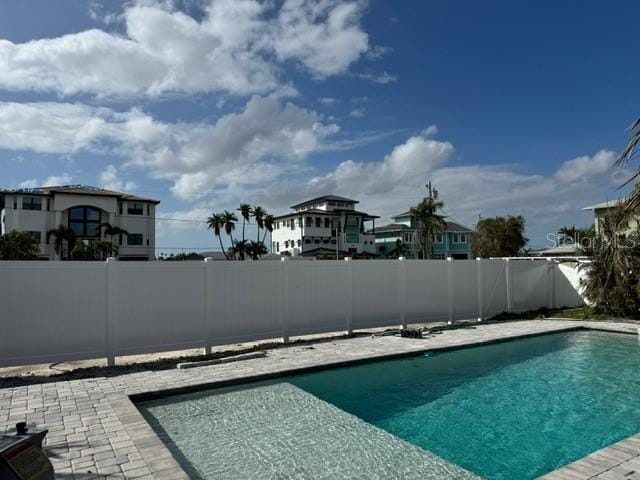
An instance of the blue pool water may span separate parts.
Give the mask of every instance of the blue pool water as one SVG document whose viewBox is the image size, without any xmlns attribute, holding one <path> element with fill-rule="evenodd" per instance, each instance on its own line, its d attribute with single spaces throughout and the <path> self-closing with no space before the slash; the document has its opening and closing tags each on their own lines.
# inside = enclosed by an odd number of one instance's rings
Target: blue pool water
<svg viewBox="0 0 640 480">
<path fill-rule="evenodd" d="M 227 389 L 217 389 L 142 403 L 140 410 L 193 478 L 277 478 L 448 479 L 474 478 L 470 472 L 489 479 L 510 480 L 533 479 L 640 431 L 640 347 L 636 336 L 595 332 L 568 332 L 434 354 L 330 370 Z"/>
<path fill-rule="evenodd" d="M 570 332 L 536 337 L 491 345 L 315 373 L 290 379 L 290 383 L 402 439 L 428 450 L 485 478 L 507 480 L 532 479 L 640 431 L 640 348 L 636 336 L 595 332 Z"/>
</svg>

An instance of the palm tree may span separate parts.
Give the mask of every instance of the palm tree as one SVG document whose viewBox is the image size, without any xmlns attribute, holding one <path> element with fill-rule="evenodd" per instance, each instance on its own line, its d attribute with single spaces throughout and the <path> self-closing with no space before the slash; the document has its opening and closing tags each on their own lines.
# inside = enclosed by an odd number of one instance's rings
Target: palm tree
<svg viewBox="0 0 640 480">
<path fill-rule="evenodd" d="M 262 242 L 264 245 L 266 238 L 267 232 L 271 234 L 273 232 L 274 222 L 275 224 L 274 216 L 271 214 L 266 214 L 264 217 L 264 227 L 265 231 L 263 237 Z"/>
<path fill-rule="evenodd" d="M 109 237 L 112 244 L 114 235 L 128 235 L 129 233 L 128 231 L 117 226 L 112 225 L 107 222 L 101 224 L 104 229 L 104 236 Z"/>
<path fill-rule="evenodd" d="M 225 210 L 222 216 L 224 227 L 225 232 L 230 238 L 232 246 L 235 241 L 233 237 L 232 233 L 235 229 L 235 223 L 239 220 L 234 213 Z"/>
<path fill-rule="evenodd" d="M 242 240 L 245 240 L 245 225 L 246 223 L 250 223 L 250 218 L 253 212 L 251 207 L 250 205 L 245 203 L 241 203 L 239 208 L 238 210 L 241 214 L 242 220 L 243 218 L 242 231 Z"/>
<path fill-rule="evenodd" d="M 433 238 L 435 234 L 443 232 L 446 227 L 446 223 L 443 216 L 437 214 L 436 212 L 444 207 L 444 203 L 432 197 L 428 197 L 416 206 L 411 208 L 410 212 L 415 221 L 418 232 L 419 242 L 422 248 L 423 258 L 427 259 L 427 251 L 433 258 Z"/>
<path fill-rule="evenodd" d="M 39 246 L 37 241 L 30 235 L 24 232 L 20 232 L 16 230 L 12 230 L 11 232 L 0 236 L 0 260 L 36 260 L 39 253 Z"/>
<path fill-rule="evenodd" d="M 118 252 L 118 248 L 110 241 L 102 240 L 94 240 L 89 247 L 91 255 L 95 260 L 103 260 L 109 257 L 116 256 Z"/>
<path fill-rule="evenodd" d="M 224 225 L 224 220 L 222 214 L 214 213 L 208 217 L 207 221 L 208 229 L 214 231 L 214 236 L 217 237 L 220 243 L 221 250 L 225 256 L 228 261 L 229 258 L 223 246 L 221 238 L 221 230 Z"/>
<path fill-rule="evenodd" d="M 258 206 L 253 206 L 253 216 L 255 219 L 257 226 L 257 237 L 256 241 L 259 242 L 260 240 L 260 230 L 264 228 L 264 218 L 267 213 L 262 207 Z"/>
<path fill-rule="evenodd" d="M 248 247 L 247 251 L 253 260 L 257 260 L 263 255 L 268 253 L 267 249 L 263 242 L 257 242 L 251 241 Z"/>
<path fill-rule="evenodd" d="M 234 258 L 244 261 L 246 258 L 246 256 L 249 252 L 249 244 L 245 239 L 240 241 L 235 241 L 231 250 L 233 252 Z"/>
<path fill-rule="evenodd" d="M 47 239 L 47 242 L 49 242 L 51 237 L 54 237 L 54 251 L 62 258 L 64 243 L 66 241 L 68 245 L 68 251 L 69 253 L 74 249 L 76 237 L 75 239 L 75 233 L 63 225 L 60 225 L 55 229 L 48 230 L 46 235 Z"/>
<path fill-rule="evenodd" d="M 393 259 L 401 257 L 405 257 L 408 251 L 406 245 L 401 239 L 397 239 L 395 243 L 395 247 L 392 251 L 388 253 L 386 257 L 390 259 L 394 258 Z"/>
<path fill-rule="evenodd" d="M 640 118 L 637 118 L 630 126 L 627 131 L 629 132 L 630 137 L 627 144 L 616 162 L 616 165 L 621 166 L 637 158 L 640 152 Z M 627 212 L 635 212 L 640 206 L 640 190 L 637 185 L 627 199 L 625 207 Z M 632 176 L 623 186 L 639 178 L 640 176 L 640 167 L 638 167 Z"/>
</svg>

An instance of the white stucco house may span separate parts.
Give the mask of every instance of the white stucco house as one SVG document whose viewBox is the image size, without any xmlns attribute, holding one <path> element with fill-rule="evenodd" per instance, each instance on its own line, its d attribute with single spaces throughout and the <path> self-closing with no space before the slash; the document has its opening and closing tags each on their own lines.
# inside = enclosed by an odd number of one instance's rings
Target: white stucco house
<svg viewBox="0 0 640 480">
<path fill-rule="evenodd" d="M 595 229 L 596 233 L 600 233 L 600 227 L 605 218 L 615 209 L 623 205 L 624 199 L 617 199 L 589 206 L 582 208 L 586 211 L 593 211 Z M 637 232 L 640 224 L 638 220 L 638 216 L 636 214 L 628 220 L 627 228 L 626 231 L 621 233 Z"/>
<path fill-rule="evenodd" d="M 339 258 L 352 255 L 374 256 L 376 252 L 375 247 L 375 235 L 366 232 L 364 222 L 375 222 L 377 216 L 356 210 L 355 206 L 359 201 L 335 195 L 326 195 L 298 203 L 292 206 L 292 212 L 275 217 L 275 222 L 272 234 L 272 252 L 280 255 L 305 256 L 314 257 L 322 255 L 327 256 L 335 255 Z"/>
<path fill-rule="evenodd" d="M 126 230 L 129 234 L 117 236 L 111 240 L 118 248 L 118 259 L 123 260 L 155 260 L 155 210 L 160 201 L 83 185 L 50 186 L 49 187 L 0 190 L 0 218 L 2 235 L 15 230 L 29 233 L 40 245 L 40 258 L 44 260 L 56 260 L 62 256 L 53 250 L 53 239 L 47 240 L 47 232 L 62 225 L 73 231 L 77 239 L 88 242 L 104 237 L 103 223 L 108 223 Z M 68 252 L 62 252 L 66 258 Z"/>
</svg>

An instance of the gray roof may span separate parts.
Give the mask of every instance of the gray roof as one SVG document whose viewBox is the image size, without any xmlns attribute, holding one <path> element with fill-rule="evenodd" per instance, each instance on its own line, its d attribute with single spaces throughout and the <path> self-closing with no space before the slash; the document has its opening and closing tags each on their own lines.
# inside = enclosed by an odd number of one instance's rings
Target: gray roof
<svg viewBox="0 0 640 480">
<path fill-rule="evenodd" d="M 291 206 L 290 208 L 297 208 L 304 205 L 324 200 L 331 200 L 347 202 L 352 203 L 359 203 L 358 201 L 344 197 L 335 195 L 326 195 L 318 197 L 312 199 L 301 202 Z"/>
<path fill-rule="evenodd" d="M 395 223 L 393 224 L 389 224 L 384 226 L 376 227 L 375 231 L 376 233 L 381 232 L 404 231 L 409 231 L 414 229 L 404 224 L 399 224 Z M 450 232 L 462 232 L 473 233 L 473 230 L 454 222 L 450 221 L 446 221 L 446 226 L 445 231 Z"/>
<path fill-rule="evenodd" d="M 86 185 L 63 185 L 61 186 L 49 186 L 33 188 L 0 189 L 0 193 L 11 194 L 17 194 L 40 195 L 49 196 L 56 193 L 101 196 L 117 197 L 123 200 L 142 201 L 160 204 L 159 200 L 141 197 L 129 194 Z"/>
</svg>

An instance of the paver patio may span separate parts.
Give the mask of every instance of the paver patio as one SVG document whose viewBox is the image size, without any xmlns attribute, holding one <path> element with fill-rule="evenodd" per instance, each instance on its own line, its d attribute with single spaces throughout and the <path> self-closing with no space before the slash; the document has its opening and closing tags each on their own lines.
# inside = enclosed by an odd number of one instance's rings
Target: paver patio
<svg viewBox="0 0 640 480">
<path fill-rule="evenodd" d="M 130 397 L 196 389 L 213 384 L 226 384 L 278 375 L 292 370 L 311 369 L 385 357 L 405 355 L 426 350 L 461 347 L 532 335 L 579 328 L 587 328 L 637 334 L 638 325 L 631 323 L 591 322 L 556 320 L 532 320 L 494 324 L 479 324 L 474 327 L 447 331 L 424 340 L 389 337 L 372 338 L 364 336 L 270 349 L 266 357 L 183 370 L 146 371 L 115 376 L 55 382 L 0 389 L 0 432 L 11 432 L 16 421 L 27 421 L 33 429 L 49 428 L 46 447 L 59 479 L 125 478 L 181 479 L 187 476 L 135 407 Z M 611 446 L 546 476 L 550 480 L 572 480 L 596 478 L 604 480 L 621 479 L 640 479 L 640 434 Z"/>
</svg>

